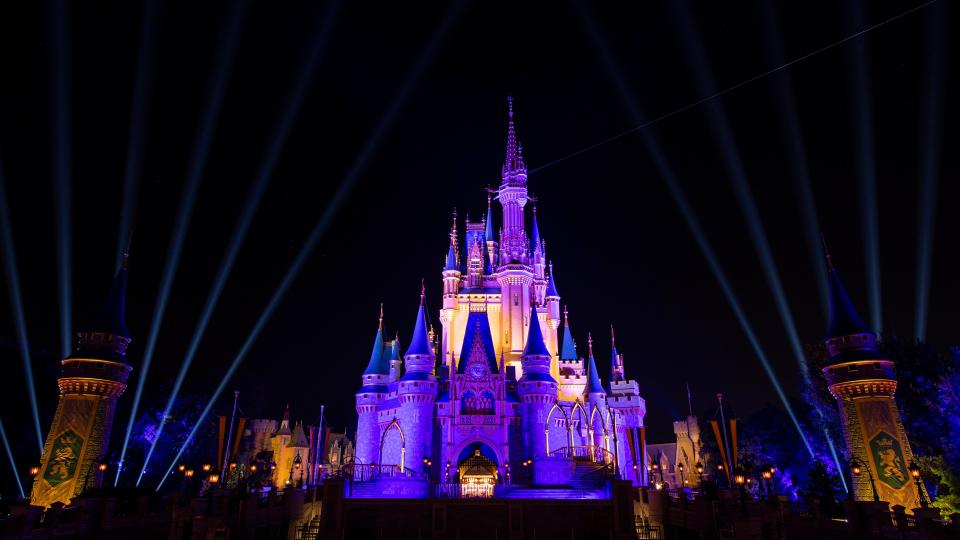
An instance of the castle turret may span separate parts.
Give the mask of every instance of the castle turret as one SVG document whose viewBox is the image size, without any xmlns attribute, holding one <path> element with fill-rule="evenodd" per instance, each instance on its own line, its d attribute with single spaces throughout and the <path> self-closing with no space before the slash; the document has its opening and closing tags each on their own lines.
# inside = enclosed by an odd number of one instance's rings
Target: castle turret
<svg viewBox="0 0 960 540">
<path fill-rule="evenodd" d="M 550 374 L 551 355 L 546 347 L 537 317 L 536 309 L 531 307 L 530 323 L 526 344 L 522 356 L 522 366 L 523 374 L 519 381 L 518 390 L 524 408 L 523 421 L 525 436 L 528 442 L 526 447 L 531 450 L 535 460 L 546 455 L 546 419 L 556 400 L 558 386 L 556 381 Z"/>
<path fill-rule="evenodd" d="M 873 476 L 881 500 L 911 508 L 916 506 L 917 487 L 909 474 L 908 467 L 914 458 L 895 400 L 897 385 L 892 361 L 879 352 L 876 334 L 865 324 L 856 311 L 833 266 L 829 253 L 826 253 L 830 298 L 830 316 L 825 342 L 829 358 L 823 369 L 831 393 L 835 398 L 839 407 L 848 454 L 867 468 L 867 473 L 853 478 L 853 494 L 856 500 L 867 501 L 874 499 L 868 473 Z"/>
<path fill-rule="evenodd" d="M 399 352 L 400 346 L 398 336 L 396 336 L 390 343 L 390 355 L 389 366 L 390 364 L 389 382 L 396 382 L 402 376 L 403 370 L 403 361 Z"/>
<path fill-rule="evenodd" d="M 461 284 L 461 275 L 457 247 L 457 218 L 456 211 L 454 211 L 450 235 L 450 243 L 444 269 L 442 273 L 443 281 L 442 307 L 440 311 L 440 319 L 443 329 L 441 341 L 441 360 L 452 370 L 454 340 L 452 339 L 453 323 L 457 315 L 458 301 L 458 295 Z"/>
<path fill-rule="evenodd" d="M 588 403 L 604 403 L 606 396 L 606 392 L 600 379 L 593 353 L 592 344 L 592 336 L 588 335 L 588 351 L 587 382 L 583 394 Z"/>
<path fill-rule="evenodd" d="M 367 367 L 362 376 L 362 387 L 356 394 L 356 409 L 358 417 L 355 460 L 361 464 L 372 464 L 378 460 L 380 437 L 379 428 L 377 420 L 377 406 L 384 400 L 391 371 L 389 361 L 384 359 L 383 331 L 382 324 L 383 316 L 381 307 L 381 314 L 373 349 Z"/>
<path fill-rule="evenodd" d="M 496 253 L 498 245 L 494 232 L 493 215 L 490 190 L 488 188 L 487 199 L 487 212 L 485 222 L 485 236 L 488 256 L 491 270 L 496 268 L 497 264 L 496 257 Z"/>
<path fill-rule="evenodd" d="M 432 416 L 433 408 L 438 392 L 438 383 L 434 374 L 435 364 L 435 356 L 429 340 L 424 303 L 425 291 L 422 287 L 419 309 L 410 345 L 405 354 L 405 373 L 399 382 L 397 391 L 400 406 L 397 420 L 404 436 L 403 458 L 405 467 L 419 470 L 421 460 L 428 456 L 431 446 L 433 425 Z"/>
<path fill-rule="evenodd" d="M 611 356 L 617 363 L 617 369 L 612 369 L 615 380 L 611 381 L 607 404 L 612 416 L 614 444 L 614 452 L 620 474 L 625 479 L 630 479 L 636 486 L 646 482 L 646 454 L 644 418 L 646 412 L 644 399 L 640 396 L 638 383 L 634 380 L 627 380 L 624 374 L 622 356 L 616 352 L 613 329 L 611 325 Z"/>
<path fill-rule="evenodd" d="M 559 375 L 558 382 L 560 386 L 561 398 L 568 401 L 574 401 L 582 396 L 587 382 L 583 360 L 578 356 L 569 321 L 569 314 L 565 307 L 564 312 L 564 327 L 563 338 L 558 365 L 558 371 Z"/>
<path fill-rule="evenodd" d="M 94 318 L 78 332 L 77 352 L 61 361 L 62 369 L 58 384 L 60 396 L 55 415 L 40 458 L 40 471 L 35 478 L 31 494 L 31 504 L 45 507 L 57 502 L 67 503 L 87 488 L 102 483 L 102 474 L 96 467 L 105 458 L 118 398 L 126 390 L 126 382 L 132 369 L 124 355 L 131 340 L 125 321 L 125 298 L 128 256 L 124 254 L 123 263 L 104 302 Z"/>
</svg>

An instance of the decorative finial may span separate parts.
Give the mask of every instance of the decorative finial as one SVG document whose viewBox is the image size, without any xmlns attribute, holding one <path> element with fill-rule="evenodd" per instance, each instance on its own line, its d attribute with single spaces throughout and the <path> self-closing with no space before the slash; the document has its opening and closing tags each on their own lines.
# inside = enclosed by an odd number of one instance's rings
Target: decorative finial
<svg viewBox="0 0 960 540">
<path fill-rule="evenodd" d="M 508 94 L 507 98 L 508 106 L 508 118 L 512 120 L 513 116 L 513 102 L 512 95 Z"/>
<path fill-rule="evenodd" d="M 821 239 L 822 247 L 827 266 L 828 271 L 834 271 L 835 269 L 832 262 L 832 258 L 828 249 L 825 237 L 821 232 Z"/>
<path fill-rule="evenodd" d="M 422 306 L 424 305 L 425 291 L 425 282 L 424 278 L 421 278 L 421 286 L 420 305 Z"/>
<path fill-rule="evenodd" d="M 488 184 L 486 188 L 487 196 L 488 210 L 491 208 L 492 192 Z"/>
<path fill-rule="evenodd" d="M 614 327 L 611 323 L 610 330 L 611 328 L 611 344 L 614 345 L 615 345 L 615 336 Z"/>
<path fill-rule="evenodd" d="M 384 311 L 383 304 L 381 301 L 380 305 L 379 320 L 379 329 L 381 330 L 383 329 L 383 325 Z"/>
<path fill-rule="evenodd" d="M 565 304 L 563 313 L 564 315 L 564 321 L 565 327 L 569 327 L 568 312 L 567 306 Z M 552 275 L 552 271 L 551 269 L 551 273 Z"/>
<path fill-rule="evenodd" d="M 588 352 L 589 356 L 593 356 L 592 347 L 592 335 L 589 331 L 588 334 Z"/>
</svg>

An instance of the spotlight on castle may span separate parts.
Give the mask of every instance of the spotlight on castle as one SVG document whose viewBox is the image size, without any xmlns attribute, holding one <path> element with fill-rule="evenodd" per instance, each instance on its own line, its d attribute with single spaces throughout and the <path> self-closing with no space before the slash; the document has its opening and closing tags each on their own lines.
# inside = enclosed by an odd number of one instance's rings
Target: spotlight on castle
<svg viewBox="0 0 960 540">
<path fill-rule="evenodd" d="M 442 306 L 438 313 L 442 327 L 439 337 L 428 323 L 429 302 L 422 290 L 409 346 L 401 358 L 398 340 L 385 342 L 382 313 L 371 356 L 355 399 L 358 418 L 355 463 L 347 468 L 351 498 L 450 496 L 549 498 L 606 498 L 607 479 L 618 477 L 645 485 L 644 404 L 637 382 L 625 378 L 623 356 L 617 353 L 612 333 L 610 347 L 612 367 L 608 387 L 604 387 L 594 359 L 593 341 L 589 337 L 586 360 L 578 354 L 565 308 L 561 313 L 559 290 L 538 224 L 536 207 L 528 208 L 527 170 L 516 134 L 512 100 L 509 104 L 506 150 L 499 188 L 488 195 L 486 217 L 480 221 L 466 220 L 462 237 L 456 213 L 449 234 L 450 242 L 442 273 Z M 498 231 L 490 195 L 495 195 L 502 212 Z"/>
</svg>

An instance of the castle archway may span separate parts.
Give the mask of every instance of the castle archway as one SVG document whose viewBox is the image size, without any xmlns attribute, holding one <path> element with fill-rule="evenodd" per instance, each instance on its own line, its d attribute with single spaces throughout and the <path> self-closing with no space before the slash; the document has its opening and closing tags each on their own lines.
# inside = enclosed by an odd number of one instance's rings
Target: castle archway
<svg viewBox="0 0 960 540">
<path fill-rule="evenodd" d="M 481 498 L 492 497 L 499 478 L 498 461 L 498 456 L 491 446 L 479 441 L 475 441 L 465 445 L 460 452 L 457 459 L 457 480 L 461 486 L 461 495 L 465 497 L 476 497 Z"/>
</svg>

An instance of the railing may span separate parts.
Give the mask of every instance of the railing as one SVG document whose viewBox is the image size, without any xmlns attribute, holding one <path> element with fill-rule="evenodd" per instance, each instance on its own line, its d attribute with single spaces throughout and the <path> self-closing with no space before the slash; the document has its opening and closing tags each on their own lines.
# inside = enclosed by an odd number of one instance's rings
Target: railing
<svg viewBox="0 0 960 540">
<path fill-rule="evenodd" d="M 640 516 L 635 516 L 635 526 L 637 538 L 643 540 L 659 540 L 662 538 L 660 526 L 652 525 L 647 519 Z"/>
<path fill-rule="evenodd" d="M 589 460 L 596 463 L 602 463 L 606 464 L 613 463 L 614 457 L 612 453 L 601 446 L 590 445 L 588 446 L 579 446 L 565 447 L 554 450 L 549 454 L 553 457 L 564 457 L 583 460 Z"/>
<path fill-rule="evenodd" d="M 340 468 L 339 475 L 341 478 L 357 481 L 367 481 L 384 478 L 420 478 L 424 477 L 424 473 L 419 473 L 409 468 L 390 464 L 372 464 L 368 465 L 358 464 L 348 464 Z"/>
<path fill-rule="evenodd" d="M 580 486 L 586 489 L 598 489 L 605 486 L 608 480 L 614 476 L 614 463 L 608 463 L 602 467 L 580 475 L 579 480 Z"/>
</svg>

